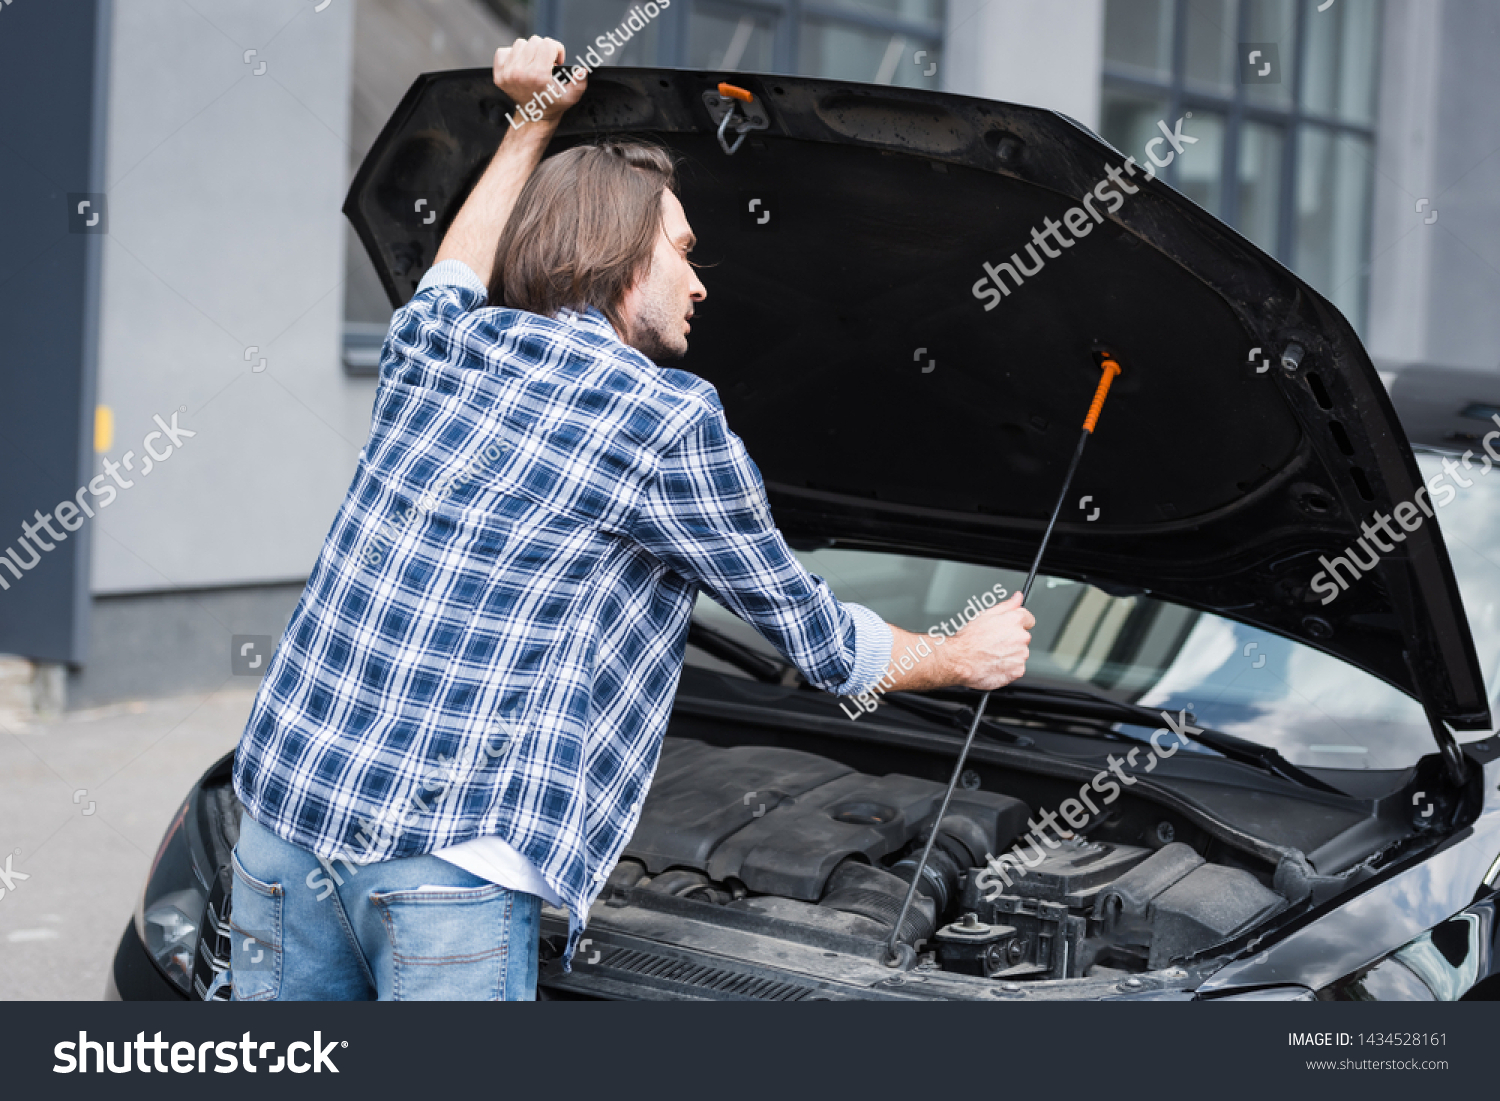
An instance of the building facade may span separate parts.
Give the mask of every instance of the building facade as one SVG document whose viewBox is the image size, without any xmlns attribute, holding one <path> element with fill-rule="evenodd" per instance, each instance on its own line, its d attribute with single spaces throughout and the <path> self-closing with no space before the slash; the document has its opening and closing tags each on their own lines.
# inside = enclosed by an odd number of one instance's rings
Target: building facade
<svg viewBox="0 0 1500 1101">
<path fill-rule="evenodd" d="M 251 684 L 288 616 L 353 471 L 375 393 L 372 367 L 390 310 L 339 211 L 351 174 L 413 77 L 426 70 L 488 65 L 493 48 L 533 29 L 579 47 L 620 24 L 633 3 L 608 0 L 228 0 L 207 9 L 142 0 L 18 0 L 0 13 L 0 78 L 8 103 L 27 102 L 48 127 L 6 123 L 12 197 L 0 214 L 11 258 L 0 277 L 53 288 L 46 296 L 0 295 L 8 333 L 46 313 L 81 339 L 7 348 L 0 369 L 12 475 L 0 489 L 0 533 L 19 554 L 26 522 L 104 475 L 116 494 L 79 535 L 19 571 L 0 571 L 0 652 L 0 692 L 58 701 L 65 675 L 68 707 Z M 1049 107 L 1073 117 L 1122 150 L 1138 150 L 1161 124 L 1197 139 L 1163 177 L 1312 283 L 1353 321 L 1382 370 L 1422 362 L 1494 372 L 1500 355 L 1500 74 L 1491 60 L 1500 41 L 1500 5 L 1466 0 L 672 0 L 609 61 L 720 70 L 785 72 L 954 92 Z M 54 56 L 92 68 L 96 95 L 43 105 L 26 74 Z"/>
</svg>

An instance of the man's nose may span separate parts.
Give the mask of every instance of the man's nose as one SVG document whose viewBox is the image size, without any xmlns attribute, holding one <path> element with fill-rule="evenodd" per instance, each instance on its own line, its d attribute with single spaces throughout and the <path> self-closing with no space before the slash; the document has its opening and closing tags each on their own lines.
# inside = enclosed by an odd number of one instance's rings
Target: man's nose
<svg viewBox="0 0 1500 1101">
<path fill-rule="evenodd" d="M 706 288 L 694 272 L 692 278 L 692 282 L 690 288 L 690 298 L 695 301 L 701 301 L 706 298 Z"/>
</svg>

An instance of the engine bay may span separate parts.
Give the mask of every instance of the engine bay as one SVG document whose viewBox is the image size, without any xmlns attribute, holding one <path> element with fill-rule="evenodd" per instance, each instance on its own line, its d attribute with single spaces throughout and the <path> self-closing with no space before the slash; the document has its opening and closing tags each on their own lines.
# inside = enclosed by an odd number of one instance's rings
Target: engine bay
<svg viewBox="0 0 1500 1101">
<path fill-rule="evenodd" d="M 1073 834 L 1064 826 L 1038 826 L 1036 808 L 1011 795 L 960 787 L 939 822 L 944 784 L 901 774 L 872 776 L 826 756 L 775 745 L 716 746 L 689 738 L 668 736 L 637 828 L 600 898 L 607 908 L 646 908 L 734 926 L 748 921 L 788 942 L 826 946 L 834 940 L 876 956 L 889 938 L 933 827 L 938 835 L 896 942 L 910 946 L 923 968 L 1008 982 L 1107 977 L 1160 969 L 1257 926 L 1290 904 L 1270 883 L 1273 876 L 1207 860 L 1189 845 L 1163 836 L 1154 847 Z"/>
</svg>

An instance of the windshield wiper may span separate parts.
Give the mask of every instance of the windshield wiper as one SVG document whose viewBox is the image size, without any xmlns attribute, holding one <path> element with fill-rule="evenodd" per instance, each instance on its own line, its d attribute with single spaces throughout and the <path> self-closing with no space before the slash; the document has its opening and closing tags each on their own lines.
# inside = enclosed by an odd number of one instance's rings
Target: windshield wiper
<svg viewBox="0 0 1500 1101">
<path fill-rule="evenodd" d="M 906 692 L 893 691 L 881 694 L 879 702 L 889 704 L 934 721 L 954 726 L 967 732 L 973 717 L 973 707 L 959 701 L 931 699 L 924 695 L 916 695 Z M 994 728 L 981 731 L 990 739 L 1025 747 L 1035 745 L 1033 739 L 1015 732 L 992 717 L 986 716 L 983 721 L 986 727 Z"/>
<path fill-rule="evenodd" d="M 805 682 L 797 668 L 783 659 L 768 657 L 753 647 L 732 638 L 728 634 L 693 617 L 690 621 L 687 641 L 711 656 L 739 668 L 755 679 L 767 683 L 795 687 Z"/>
<path fill-rule="evenodd" d="M 808 683 L 795 666 L 781 658 L 768 656 L 754 647 L 732 638 L 727 633 L 694 617 L 690 621 L 688 642 L 711 656 L 735 666 L 761 682 L 799 688 Z M 881 700 L 927 720 L 967 728 L 972 709 L 962 704 L 953 705 L 919 697 L 887 693 L 882 695 Z M 997 726 L 998 734 L 991 735 L 1021 745 L 1032 744 L 1030 739 Z"/>
<path fill-rule="evenodd" d="M 1221 731 L 1198 727 L 1193 712 L 1180 712 L 1175 721 L 1168 712 L 1121 701 L 1098 693 L 1073 689 L 1012 685 L 990 693 L 990 706 L 1024 716 L 1057 716 L 1157 728 L 1165 725 L 1178 735 L 1217 752 L 1226 759 L 1245 764 L 1313 790 L 1342 795 L 1339 790 L 1287 761 L 1277 750 Z M 688 642 L 712 656 L 737 667 L 762 683 L 799 687 L 807 683 L 795 666 L 781 658 L 773 658 L 694 617 L 690 622 Z M 933 691 L 925 697 L 903 692 L 884 693 L 880 700 L 930 721 L 967 728 L 973 710 L 964 701 L 980 693 L 972 689 L 952 688 Z M 987 718 L 985 724 L 996 729 L 985 733 L 1024 745 L 1032 741 Z M 1152 746 L 1151 740 L 1111 730 L 1111 734 L 1137 744 Z"/>
<path fill-rule="evenodd" d="M 1057 715 L 1156 728 L 1167 727 L 1180 738 L 1190 740 L 1213 750 L 1229 760 L 1248 765 L 1311 789 L 1339 795 L 1344 793 L 1287 761 L 1277 750 L 1221 731 L 1197 727 L 1194 713 L 1181 710 L 1175 717 L 1169 712 L 1117 700 L 1099 693 L 1071 689 L 1013 685 L 991 692 L 989 706 L 1024 715 Z M 1116 731 L 1116 734 L 1143 745 L 1152 745 L 1149 738 L 1139 738 Z M 978 694 L 972 689 L 958 689 L 957 692 Z"/>
</svg>

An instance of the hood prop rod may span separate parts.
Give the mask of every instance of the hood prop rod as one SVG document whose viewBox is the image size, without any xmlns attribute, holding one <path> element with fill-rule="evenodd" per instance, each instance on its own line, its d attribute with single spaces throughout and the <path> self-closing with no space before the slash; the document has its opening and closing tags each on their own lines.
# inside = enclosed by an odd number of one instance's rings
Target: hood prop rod
<svg viewBox="0 0 1500 1101">
<path fill-rule="evenodd" d="M 1467 781 L 1467 759 L 1462 749 L 1429 697 L 1424 678 L 1419 673 L 1413 655 L 1409 650 L 1403 650 L 1403 657 L 1439 750 L 1445 775 L 1456 791 L 1461 791 Z"/>
<path fill-rule="evenodd" d="M 908 968 L 917 956 L 915 946 L 900 942 L 900 933 L 938 835 L 988 703 L 990 692 L 986 691 L 979 700 L 965 740 L 921 856 L 914 871 L 900 911 L 887 944 L 885 963 L 889 968 Z M 1122 372 L 1114 356 L 1107 353 L 1101 359 L 1102 375 L 1091 404 L 1058 497 L 1022 590 L 1022 607 L 1028 598 L 1056 523 L 1088 441 L 1094 430 L 1114 378 Z"/>
</svg>

